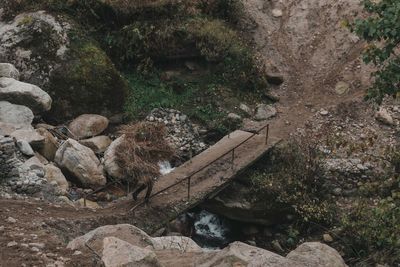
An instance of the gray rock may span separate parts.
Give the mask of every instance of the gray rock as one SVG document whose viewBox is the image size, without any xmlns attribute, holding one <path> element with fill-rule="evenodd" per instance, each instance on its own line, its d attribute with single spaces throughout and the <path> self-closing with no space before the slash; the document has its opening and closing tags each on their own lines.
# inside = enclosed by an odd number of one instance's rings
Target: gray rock
<svg viewBox="0 0 400 267">
<path fill-rule="evenodd" d="M 241 116 L 237 115 L 239 114 L 233 113 L 229 113 L 227 116 L 227 117 L 229 120 L 237 122 L 242 120 Z"/>
<path fill-rule="evenodd" d="M 32 123 L 34 116 L 32 111 L 28 108 L 24 106 L 20 105 L 11 104 L 10 102 L 4 101 L 0 101 L 0 122 L 12 124 L 18 129 L 32 129 L 31 123 Z"/>
<path fill-rule="evenodd" d="M 66 194 L 69 187 L 68 181 L 67 180 L 63 174 L 60 169 L 52 164 L 47 164 L 49 165 L 45 165 L 44 170 L 45 168 L 45 178 L 50 184 L 55 183 L 58 187 L 60 190 L 62 194 Z"/>
<path fill-rule="evenodd" d="M 3 136 L 8 136 L 13 132 L 17 130 L 16 126 L 14 124 L 8 123 L 0 122 L 0 135 Z"/>
<path fill-rule="evenodd" d="M 277 112 L 276 108 L 272 107 L 274 106 L 263 104 L 259 104 L 256 108 L 256 112 L 254 119 L 260 121 L 269 119 L 275 116 L 276 116 Z"/>
<path fill-rule="evenodd" d="M 11 134 L 10 136 L 14 138 L 18 141 L 24 141 L 28 142 L 33 149 L 40 148 L 44 146 L 45 141 L 44 137 L 39 134 L 34 130 L 17 130 L 12 133 Z"/>
<path fill-rule="evenodd" d="M 15 67 L 15 66 L 9 63 L 0 63 L 0 78 L 3 77 L 12 78 L 18 80 L 19 80 L 20 73 L 19 72 Z"/>
<path fill-rule="evenodd" d="M 55 161 L 60 168 L 67 171 L 76 178 L 77 178 L 82 185 L 86 187 L 90 187 L 94 189 L 106 184 L 106 179 L 103 173 L 103 168 L 100 163 L 100 162 L 94 153 L 91 149 L 80 144 L 76 141 L 72 139 L 69 139 L 63 143 L 57 151 L 55 157 Z"/>
<path fill-rule="evenodd" d="M 100 134 L 107 128 L 109 123 L 108 119 L 102 116 L 94 114 L 83 114 L 72 121 L 69 125 L 69 130 L 73 133 L 75 138 L 79 139 L 91 137 L 96 136 Z"/>
<path fill-rule="evenodd" d="M 51 97 L 44 91 L 38 87 L 34 85 L 22 82 L 16 80 L 11 78 L 4 78 L 0 78 L 0 98 L 4 100 L 8 101 L 14 104 L 18 104 L 26 106 L 30 108 L 34 113 L 39 113 L 50 110 L 52 102 Z"/>
<path fill-rule="evenodd" d="M 55 156 L 57 149 L 58 151 L 59 145 L 57 139 L 47 130 L 44 128 L 39 128 L 35 130 L 37 131 L 36 132 L 44 138 L 44 141 L 42 145 L 38 148 L 37 149 L 38 152 L 48 160 L 50 161 L 54 161 Z"/>
<path fill-rule="evenodd" d="M 114 237 L 106 237 L 103 241 L 102 261 L 104 262 L 105 267 L 137 266 L 138 267 L 161 267 L 163 266 L 158 260 L 156 255 L 153 251 L 135 246 L 129 243 Z"/>
<path fill-rule="evenodd" d="M 121 179 L 125 178 L 123 169 L 121 168 L 120 167 L 117 161 L 116 154 L 116 149 L 121 143 L 123 141 L 124 135 L 122 135 L 122 136 L 113 141 L 104 154 L 104 162 L 103 160 L 104 169 L 108 175 L 114 178 L 115 179 Z"/>
<path fill-rule="evenodd" d="M 8 217 L 6 220 L 7 222 L 11 223 L 15 223 L 18 221 L 16 219 L 12 217 Z"/>
<path fill-rule="evenodd" d="M 239 107 L 239 109 L 245 113 L 247 113 L 245 114 L 251 116 L 253 112 L 252 112 L 251 108 L 246 105 L 247 104 L 241 103 Z"/>
<path fill-rule="evenodd" d="M 342 258 L 338 252 L 334 249 L 324 244 L 317 242 L 308 242 L 301 245 L 287 255 L 286 258 L 291 260 L 303 266 L 316 267 L 345 267 L 347 266 Z"/>
<path fill-rule="evenodd" d="M 28 142 L 24 140 L 20 140 L 16 142 L 17 146 L 21 152 L 22 153 L 27 156 L 33 156 L 35 155 L 33 150 Z"/>
<path fill-rule="evenodd" d="M 151 237 L 147 235 L 144 231 L 132 225 L 126 224 L 119 224 L 117 225 L 108 225 L 97 228 L 89 232 L 82 236 L 78 237 L 71 241 L 69 243 L 67 247 L 72 250 L 85 249 L 87 244 L 88 244 L 95 249 L 101 249 L 103 245 L 103 239 L 106 237 L 115 237 L 136 246 L 145 247 L 153 244 Z"/>
<path fill-rule="evenodd" d="M 177 250 L 181 252 L 201 252 L 204 250 L 199 246 L 191 239 L 187 237 L 181 236 L 164 236 L 162 237 L 155 237 L 151 239 L 151 240 L 153 244 L 153 248 L 156 250 Z"/>
</svg>

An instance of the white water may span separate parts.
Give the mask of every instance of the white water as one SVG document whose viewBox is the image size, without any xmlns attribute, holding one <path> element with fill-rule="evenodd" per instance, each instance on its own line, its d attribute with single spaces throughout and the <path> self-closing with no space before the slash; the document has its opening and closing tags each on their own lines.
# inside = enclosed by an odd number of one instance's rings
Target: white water
<svg viewBox="0 0 400 267">
<path fill-rule="evenodd" d="M 219 217 L 218 216 L 203 210 L 196 216 L 197 218 L 194 224 L 195 231 L 195 235 L 204 241 L 208 240 L 211 241 L 209 244 L 203 244 L 203 247 L 214 248 L 218 247 L 218 243 L 225 243 L 228 239 L 229 231 L 229 227 L 224 220 Z"/>
<path fill-rule="evenodd" d="M 166 161 L 162 161 L 158 163 L 160 170 L 161 175 L 165 175 L 168 174 L 174 170 L 176 168 L 172 168 L 170 162 Z"/>
</svg>

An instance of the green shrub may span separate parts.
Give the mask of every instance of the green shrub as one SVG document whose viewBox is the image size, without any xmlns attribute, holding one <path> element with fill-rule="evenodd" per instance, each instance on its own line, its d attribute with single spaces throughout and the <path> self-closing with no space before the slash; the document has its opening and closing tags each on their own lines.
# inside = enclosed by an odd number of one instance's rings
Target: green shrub
<svg viewBox="0 0 400 267">
<path fill-rule="evenodd" d="M 221 20 L 212 20 L 204 18 L 195 18 L 183 21 L 171 20 L 160 22 L 139 21 L 124 27 L 120 30 L 109 35 L 106 39 L 107 45 L 116 60 L 120 60 L 135 65 L 140 65 L 144 62 L 152 62 L 184 56 L 188 57 L 193 56 L 202 57 L 208 61 L 213 71 L 219 75 L 225 83 L 237 86 L 238 88 L 251 89 L 255 90 L 260 89 L 264 89 L 267 85 L 263 63 L 256 56 L 251 50 L 239 37 L 236 32 L 227 26 Z"/>
<path fill-rule="evenodd" d="M 343 229 L 341 235 L 345 241 L 347 252 L 350 258 L 356 258 L 355 262 L 361 262 L 360 266 L 364 266 L 365 262 L 370 262 L 371 266 L 377 263 L 385 263 L 394 266 L 400 264 L 400 175 L 398 171 L 399 157 L 398 147 L 389 153 L 389 157 L 391 164 L 387 169 L 386 174 L 382 176 L 379 180 L 366 184 L 363 188 L 364 197 L 359 199 L 356 204 L 343 218 L 340 227 Z"/>
<path fill-rule="evenodd" d="M 257 168 L 251 176 L 252 189 L 257 198 L 263 199 L 267 202 L 274 202 L 281 207 L 287 207 L 293 214 L 297 215 L 297 221 L 306 226 L 309 222 L 328 225 L 332 223 L 334 218 L 334 205 L 331 201 L 328 191 L 325 187 L 320 153 L 315 144 L 302 142 L 293 139 L 292 141 L 278 147 L 268 159 L 269 162 L 259 162 Z"/>
<path fill-rule="evenodd" d="M 396 52 L 399 48 L 400 32 L 399 24 L 400 14 L 400 4 L 398 0 L 385 0 L 379 1 L 363 0 L 365 10 L 369 13 L 368 17 L 361 19 L 357 19 L 351 27 L 358 35 L 369 43 L 364 55 L 364 61 L 367 63 L 373 63 L 377 66 L 378 70 L 375 74 L 376 80 L 375 84 L 369 91 L 367 96 L 380 102 L 386 94 L 395 96 L 399 94 L 400 74 L 400 58 Z"/>
</svg>

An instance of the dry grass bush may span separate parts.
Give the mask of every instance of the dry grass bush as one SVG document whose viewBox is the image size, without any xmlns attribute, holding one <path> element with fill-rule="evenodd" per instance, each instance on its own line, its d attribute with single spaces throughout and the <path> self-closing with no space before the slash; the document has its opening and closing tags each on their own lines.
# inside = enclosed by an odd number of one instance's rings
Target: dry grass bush
<svg viewBox="0 0 400 267">
<path fill-rule="evenodd" d="M 140 122 L 141 123 L 125 125 L 120 128 L 119 133 L 126 136 L 116 149 L 116 155 L 118 163 L 125 173 L 125 179 L 129 182 L 134 182 L 145 178 L 146 177 L 156 177 L 160 175 L 158 163 L 164 160 L 170 160 L 175 154 L 173 149 L 165 139 L 166 133 L 166 129 L 164 125 L 158 123 Z"/>
</svg>

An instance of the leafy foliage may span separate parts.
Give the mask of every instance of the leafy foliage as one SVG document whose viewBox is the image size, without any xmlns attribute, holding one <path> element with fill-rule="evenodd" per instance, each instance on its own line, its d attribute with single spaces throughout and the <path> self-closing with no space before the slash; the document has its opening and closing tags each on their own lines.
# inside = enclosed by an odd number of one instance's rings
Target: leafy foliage
<svg viewBox="0 0 400 267">
<path fill-rule="evenodd" d="M 315 144 L 302 142 L 293 139 L 290 143 L 285 144 L 276 151 L 269 159 L 270 162 L 266 165 L 259 166 L 257 171 L 252 174 L 251 178 L 253 191 L 261 198 L 264 197 L 265 201 L 275 201 L 280 207 L 287 207 L 293 210 L 293 213 L 297 215 L 297 220 L 305 225 L 309 222 L 318 223 L 329 224 L 333 222 L 333 207 L 329 200 L 329 195 L 324 185 L 323 172 L 320 158 L 321 156 Z"/>
<path fill-rule="evenodd" d="M 368 91 L 368 97 L 376 100 L 380 102 L 386 94 L 397 96 L 400 92 L 400 58 L 397 53 L 400 41 L 400 24 L 398 23 L 400 18 L 400 2 L 396 0 L 386 0 L 378 1 L 364 0 L 365 10 L 371 15 L 364 19 L 357 19 L 352 26 L 354 31 L 362 38 L 368 42 L 364 56 L 365 63 L 373 63 L 380 69 L 375 73 L 376 79 L 375 85 Z"/>
<path fill-rule="evenodd" d="M 240 88 L 257 90 L 258 89 L 264 89 L 267 85 L 263 63 L 239 37 L 235 31 L 219 20 L 196 17 L 188 19 L 183 21 L 179 20 L 167 20 L 162 22 L 148 21 L 138 21 L 124 27 L 116 32 L 111 33 L 106 39 L 107 45 L 114 58 L 129 64 L 138 65 L 140 69 L 148 69 L 153 62 L 178 58 L 183 56 L 190 57 L 203 57 L 227 84 L 233 84 Z"/>
<path fill-rule="evenodd" d="M 359 199 L 357 205 L 343 219 L 340 226 L 343 228 L 342 235 L 347 244 L 348 253 L 359 261 L 361 259 L 365 259 L 373 264 L 378 263 L 385 263 L 394 266 L 400 262 L 400 175 L 398 167 L 400 163 L 399 150 L 395 149 L 391 154 L 390 159 L 392 164 L 380 181 L 374 182 L 364 187 L 362 191 L 366 197 Z M 369 200 L 374 199 L 374 201 Z"/>
</svg>

